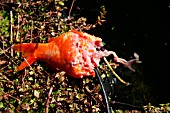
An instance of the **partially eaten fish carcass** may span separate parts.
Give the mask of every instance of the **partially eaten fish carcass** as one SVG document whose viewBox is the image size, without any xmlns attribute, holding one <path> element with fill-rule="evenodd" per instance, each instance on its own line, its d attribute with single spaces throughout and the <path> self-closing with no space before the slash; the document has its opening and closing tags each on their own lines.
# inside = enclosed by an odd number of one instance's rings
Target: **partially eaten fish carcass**
<svg viewBox="0 0 170 113">
<path fill-rule="evenodd" d="M 102 57 L 106 57 L 112 54 L 113 54 L 115 63 L 120 63 L 126 66 L 131 69 L 131 64 L 138 61 L 138 58 L 131 60 L 128 62 L 124 59 L 118 57 L 115 52 L 111 51 L 103 50 L 102 47 L 103 49 L 102 39 L 98 37 L 82 32 L 76 31 L 77 30 L 72 30 L 70 31 L 65 33 L 55 38 L 51 38 L 48 43 L 30 43 L 14 44 L 12 48 L 16 51 L 22 52 L 24 57 L 27 59 L 19 65 L 17 69 L 19 71 L 25 68 L 30 65 L 37 60 L 41 60 L 48 63 L 48 64 L 54 68 L 57 68 L 61 70 L 61 71 L 65 71 L 68 75 L 77 78 L 81 78 L 87 76 L 95 76 L 95 74 L 94 69 L 97 68 Z"/>
</svg>

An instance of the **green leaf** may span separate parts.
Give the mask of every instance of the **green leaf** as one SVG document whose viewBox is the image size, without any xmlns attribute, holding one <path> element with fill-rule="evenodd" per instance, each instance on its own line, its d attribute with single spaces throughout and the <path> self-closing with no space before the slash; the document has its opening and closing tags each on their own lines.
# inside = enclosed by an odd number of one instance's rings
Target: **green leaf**
<svg viewBox="0 0 170 113">
<path fill-rule="evenodd" d="M 27 30 L 28 28 L 27 24 L 26 26 L 25 24 L 23 27 L 24 30 Z"/>
<path fill-rule="evenodd" d="M 0 108 L 3 108 L 4 107 L 2 102 L 0 102 Z"/>
<path fill-rule="evenodd" d="M 86 95 L 82 94 L 78 94 L 77 93 L 76 98 L 81 99 Z"/>
<path fill-rule="evenodd" d="M 60 1 L 59 4 L 63 6 L 64 6 L 64 2 L 62 1 Z"/>
<path fill-rule="evenodd" d="M 35 73 L 32 71 L 30 71 L 29 74 L 32 75 Z"/>
<path fill-rule="evenodd" d="M 101 78 L 105 78 L 106 76 L 107 75 L 103 74 L 102 73 Z"/>
<path fill-rule="evenodd" d="M 29 12 L 29 14 L 31 17 L 34 13 L 35 12 Z"/>
<path fill-rule="evenodd" d="M 67 88 L 67 91 L 71 91 L 73 89 L 71 88 Z"/>
<path fill-rule="evenodd" d="M 9 37 L 9 32 L 5 32 L 4 38 L 5 37 Z"/>
<path fill-rule="evenodd" d="M 100 16 L 98 16 L 98 20 L 100 20 Z"/>
<path fill-rule="evenodd" d="M 39 98 L 39 92 L 36 90 L 34 90 L 34 96 L 38 98 Z"/>
<path fill-rule="evenodd" d="M 29 77 L 28 80 L 33 81 L 33 77 Z"/>
<path fill-rule="evenodd" d="M 37 87 L 39 87 L 39 84 L 37 83 L 34 85 Z"/>
<path fill-rule="evenodd" d="M 115 28 L 116 27 L 112 27 L 111 30 L 114 30 Z"/>
<path fill-rule="evenodd" d="M 17 52 L 17 57 L 19 57 L 21 53 L 19 52 Z"/>
<path fill-rule="evenodd" d="M 102 42 L 103 46 L 106 45 L 105 42 Z"/>
<path fill-rule="evenodd" d="M 167 110 L 170 111 L 170 107 L 167 107 Z"/>
<path fill-rule="evenodd" d="M 50 104 L 50 107 L 54 108 L 55 106 L 55 104 Z"/>
<path fill-rule="evenodd" d="M 36 98 L 32 99 L 31 99 L 29 103 L 29 105 L 33 104 L 36 100 Z"/>
<path fill-rule="evenodd" d="M 23 88 L 20 88 L 19 91 L 23 91 Z"/>
</svg>

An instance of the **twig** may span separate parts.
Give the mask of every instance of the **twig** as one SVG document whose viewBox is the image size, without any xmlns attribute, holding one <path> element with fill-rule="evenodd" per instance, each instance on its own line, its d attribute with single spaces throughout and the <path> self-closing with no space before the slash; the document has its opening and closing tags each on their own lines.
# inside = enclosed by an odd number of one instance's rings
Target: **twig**
<svg viewBox="0 0 170 113">
<path fill-rule="evenodd" d="M 3 45 L 3 49 L 1 48 L 0 47 L 1 52 L 0 50 L 0 55 L 8 51 L 8 49 L 12 48 L 10 47 L 8 47 L 8 48 L 4 50 L 4 43 Z"/>
<path fill-rule="evenodd" d="M 11 22 L 10 20 L 11 25 L 11 29 L 10 38 L 11 43 L 13 43 L 13 35 L 12 26 L 13 20 L 12 22 L 13 14 L 11 10 L 10 13 L 10 18 Z M 11 47 L 11 57 L 13 57 L 13 49 Z"/>
<path fill-rule="evenodd" d="M 143 113 L 144 112 L 144 108 L 139 106 L 137 106 L 130 104 L 116 101 L 110 101 L 110 102 L 114 107 L 114 104 L 118 104 L 120 106 L 124 106 L 126 109 L 128 106 L 129 111 L 130 109 L 135 110 L 139 110 Z M 123 108 L 122 107 L 122 109 L 123 109 Z"/>
<path fill-rule="evenodd" d="M 20 103 L 21 102 L 20 99 L 17 98 L 11 95 L 7 95 L 12 98 L 13 98 L 19 102 Z"/>
<path fill-rule="evenodd" d="M 22 113 L 16 109 L 7 99 L 4 95 L 5 101 L 11 108 L 15 109 L 17 113 Z"/>
<path fill-rule="evenodd" d="M 53 88 L 54 87 L 51 87 L 49 92 L 48 95 L 47 101 L 46 104 L 46 112 L 44 113 L 48 113 L 48 109 L 50 100 L 50 96 L 52 92 Z"/>
<path fill-rule="evenodd" d="M 8 81 L 6 82 L 12 83 L 10 84 L 14 85 L 14 82 L 9 80 L 5 75 L 1 74 L 0 75 L 1 76 L 6 80 Z"/>
<path fill-rule="evenodd" d="M 105 61 L 109 68 L 118 80 L 124 84 L 128 86 L 129 85 L 131 84 L 127 82 L 126 82 L 122 79 L 119 77 L 120 76 L 116 74 L 116 73 L 110 65 L 106 58 L 104 56 L 104 61 Z"/>
<path fill-rule="evenodd" d="M 19 24 L 20 20 L 20 15 L 18 13 L 18 21 L 17 30 L 16 39 L 20 39 L 18 38 L 19 36 L 19 26 L 20 28 Z"/>
<path fill-rule="evenodd" d="M 29 64 L 26 58 L 24 58 L 24 59 L 31 69 L 36 76 L 38 76 L 35 72 L 31 65 Z"/>
<path fill-rule="evenodd" d="M 75 0 L 73 0 L 69 11 L 69 16 L 68 16 L 70 19 L 70 15 L 74 4 Z"/>
<path fill-rule="evenodd" d="M 1 5 L 6 7 L 10 7 L 8 5 L 1 3 L 0 4 Z"/>
<path fill-rule="evenodd" d="M 10 23 L 11 27 L 10 36 L 10 40 L 12 46 L 13 43 L 13 13 L 11 9 L 10 14 Z M 11 50 L 11 55 L 12 59 L 14 55 L 13 52 L 14 54 L 12 47 Z M 12 62 L 11 66 L 12 64 L 12 70 L 14 68 L 14 64 Z"/>
<path fill-rule="evenodd" d="M 5 50 L 2 50 L 0 47 L 0 49 L 5 56 L 10 59 L 10 57 L 4 52 L 8 49 Z M 18 66 L 12 59 L 11 60 L 14 64 Z M 10 48 L 9 46 L 8 50 Z M 1 54 L 1 53 L 0 52 L 0 54 Z"/>
<path fill-rule="evenodd" d="M 31 22 L 31 43 L 32 41 L 33 29 L 33 19 Z"/>
</svg>

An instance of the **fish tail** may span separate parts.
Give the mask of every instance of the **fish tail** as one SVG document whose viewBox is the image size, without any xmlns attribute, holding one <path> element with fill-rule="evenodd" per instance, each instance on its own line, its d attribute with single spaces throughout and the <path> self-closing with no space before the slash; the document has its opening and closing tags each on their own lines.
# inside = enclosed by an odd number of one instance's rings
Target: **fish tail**
<svg viewBox="0 0 170 113">
<path fill-rule="evenodd" d="M 17 71 L 19 71 L 27 67 L 28 66 L 29 66 L 37 60 L 37 58 L 34 53 L 35 49 L 36 50 L 38 46 L 38 44 L 34 43 L 24 43 L 22 44 L 15 44 L 12 46 L 13 50 L 18 51 L 23 53 L 23 57 L 25 57 L 24 61 L 20 64 L 21 65 L 17 67 Z"/>
</svg>

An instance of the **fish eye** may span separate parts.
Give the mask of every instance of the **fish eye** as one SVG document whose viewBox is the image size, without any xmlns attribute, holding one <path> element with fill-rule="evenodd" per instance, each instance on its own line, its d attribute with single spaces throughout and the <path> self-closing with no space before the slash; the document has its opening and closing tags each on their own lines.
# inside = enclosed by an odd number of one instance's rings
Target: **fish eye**
<svg viewBox="0 0 170 113">
<path fill-rule="evenodd" d="M 97 51 L 100 51 L 100 48 L 96 48 Z"/>
<path fill-rule="evenodd" d="M 102 51 L 106 50 L 105 49 L 103 46 L 99 49 Z"/>
<path fill-rule="evenodd" d="M 95 49 L 98 51 L 104 51 L 106 49 L 102 46 Z"/>
</svg>

